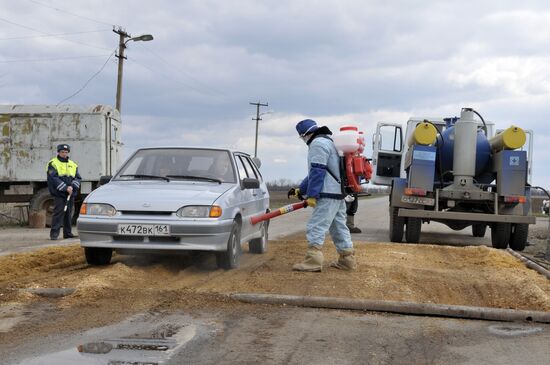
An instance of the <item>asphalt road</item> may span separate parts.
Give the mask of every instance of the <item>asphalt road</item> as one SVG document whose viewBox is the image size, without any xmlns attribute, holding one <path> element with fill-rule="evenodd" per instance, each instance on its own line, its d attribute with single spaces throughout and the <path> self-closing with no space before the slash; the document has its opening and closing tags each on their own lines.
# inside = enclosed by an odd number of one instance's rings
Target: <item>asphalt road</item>
<svg viewBox="0 0 550 365">
<path fill-rule="evenodd" d="M 0 343 L 0 363 L 5 364 L 184 364 L 395 364 L 546 364 L 550 356 L 550 325 L 523 323 L 507 323 L 333 310 L 327 310 L 274 306 L 258 306 L 243 304 L 231 309 L 215 311 L 194 311 L 190 313 L 149 311 L 103 328 L 94 328 L 76 332 L 53 333 L 48 337 L 32 338 L 23 345 L 7 348 Z M 387 198 L 361 200 L 356 223 L 363 230 L 363 234 L 353 235 L 355 241 L 388 242 Z M 48 244 L 71 244 L 78 241 L 70 240 L 52 242 L 48 240 L 47 230 L 29 230 L 22 228 L 0 229 L 0 254 L 25 251 Z M 479 244 L 490 245 L 490 234 L 485 238 L 472 238 L 469 230 L 456 232 L 436 223 L 422 226 L 421 242 L 456 244 Z M 270 227 L 270 239 L 277 239 L 288 235 L 301 234 L 311 211 L 304 209 L 273 220 Z M 99 342 L 124 345 L 105 354 L 78 352 L 76 346 Z M 1 317 L 0 322 L 10 319 L 9 313 Z M 2 305 L 0 312 L 9 310 L 9 306 Z"/>
</svg>

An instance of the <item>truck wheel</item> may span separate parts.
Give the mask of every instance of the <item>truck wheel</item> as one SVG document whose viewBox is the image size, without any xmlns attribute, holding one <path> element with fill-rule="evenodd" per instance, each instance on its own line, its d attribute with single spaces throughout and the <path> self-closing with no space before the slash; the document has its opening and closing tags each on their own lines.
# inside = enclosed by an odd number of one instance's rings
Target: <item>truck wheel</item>
<svg viewBox="0 0 550 365">
<path fill-rule="evenodd" d="M 509 245 L 512 250 L 517 251 L 523 251 L 526 246 L 528 236 L 529 226 L 528 224 L 513 224 L 512 228 Z"/>
<path fill-rule="evenodd" d="M 406 242 L 411 243 L 418 243 L 420 238 L 421 228 L 422 222 L 420 218 L 415 218 L 409 217 L 407 219 L 405 236 L 406 234 Z"/>
<path fill-rule="evenodd" d="M 268 235 L 268 221 L 263 221 L 260 229 L 262 234 L 260 238 L 253 239 L 249 241 L 249 251 L 250 253 L 261 254 L 265 253 L 267 251 Z"/>
<path fill-rule="evenodd" d="M 472 233 L 473 237 L 484 237 L 486 233 L 486 228 L 487 228 L 486 224 L 472 224 Z"/>
<path fill-rule="evenodd" d="M 502 249 L 507 249 L 510 239 L 511 229 L 511 223 L 494 223 L 491 228 L 491 240 L 493 248 Z"/>
<path fill-rule="evenodd" d="M 240 227 L 238 223 L 234 221 L 227 245 L 227 250 L 222 252 L 216 253 L 217 267 L 228 270 L 237 268 L 239 264 L 240 260 L 241 251 L 240 238 Z"/>
<path fill-rule="evenodd" d="M 391 242 L 402 242 L 404 231 L 405 218 L 398 216 L 398 208 L 390 207 L 390 216 L 389 233 L 389 237 Z"/>
<path fill-rule="evenodd" d="M 85 248 L 85 256 L 86 260 L 89 265 L 100 266 L 108 265 L 110 263 L 112 256 L 112 249 L 110 248 L 86 247 Z"/>
<path fill-rule="evenodd" d="M 37 212 L 43 211 L 45 213 L 45 217 L 46 227 L 50 227 L 52 220 L 54 205 L 54 199 L 49 192 L 47 188 L 43 188 L 39 190 L 34 194 L 30 202 L 30 210 Z M 34 227 L 37 228 L 44 228 L 42 227 Z"/>
</svg>

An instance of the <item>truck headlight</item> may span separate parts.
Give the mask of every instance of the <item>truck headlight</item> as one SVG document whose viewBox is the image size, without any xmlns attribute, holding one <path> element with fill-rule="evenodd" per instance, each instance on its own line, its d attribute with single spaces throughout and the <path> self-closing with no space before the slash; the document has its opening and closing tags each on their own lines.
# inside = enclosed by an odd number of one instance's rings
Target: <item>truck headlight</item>
<svg viewBox="0 0 550 365">
<path fill-rule="evenodd" d="M 216 218 L 221 216 L 222 212 L 221 207 L 217 206 L 186 206 L 181 208 L 176 212 L 177 216 L 184 218 Z"/>
<path fill-rule="evenodd" d="M 80 215 L 87 215 L 110 216 L 114 216 L 117 212 L 115 208 L 109 204 L 95 203 L 83 203 L 80 210 Z"/>
</svg>

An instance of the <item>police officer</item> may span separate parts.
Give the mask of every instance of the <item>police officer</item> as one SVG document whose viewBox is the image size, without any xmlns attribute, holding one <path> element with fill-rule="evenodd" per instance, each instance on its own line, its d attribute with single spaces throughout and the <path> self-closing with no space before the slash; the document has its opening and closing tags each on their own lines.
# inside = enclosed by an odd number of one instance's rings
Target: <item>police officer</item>
<svg viewBox="0 0 550 365">
<path fill-rule="evenodd" d="M 80 187 L 81 177 L 78 172 L 78 165 L 73 161 L 69 159 L 70 146 L 66 144 L 61 144 L 57 146 L 57 156 L 51 159 L 47 166 L 47 180 L 49 192 L 54 198 L 54 210 L 52 220 L 50 235 L 50 240 L 57 240 L 59 235 L 61 226 L 63 226 L 63 238 L 72 238 L 77 236 L 73 235 L 71 231 L 71 220 L 73 211 L 74 201 Z"/>
<path fill-rule="evenodd" d="M 326 126 L 318 127 L 315 121 L 307 119 L 296 124 L 296 129 L 300 137 L 308 146 L 308 175 L 302 182 L 299 187 L 288 192 L 298 197 L 302 196 L 307 199 L 308 206 L 313 208 L 313 212 L 307 224 L 306 235 L 308 247 L 304 261 L 293 266 L 293 270 L 318 272 L 322 270 L 323 264 L 323 255 L 321 250 L 328 230 L 336 247 L 339 257 L 337 261 L 330 264 L 330 266 L 344 270 L 355 270 L 357 266 L 349 229 L 346 225 L 346 208 L 340 184 L 339 157 L 331 137 L 332 133 Z"/>
</svg>

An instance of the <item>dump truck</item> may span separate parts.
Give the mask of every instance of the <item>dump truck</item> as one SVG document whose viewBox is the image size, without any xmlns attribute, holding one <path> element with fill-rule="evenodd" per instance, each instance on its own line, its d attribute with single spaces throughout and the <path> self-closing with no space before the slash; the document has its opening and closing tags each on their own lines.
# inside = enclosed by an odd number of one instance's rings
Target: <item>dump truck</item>
<svg viewBox="0 0 550 365">
<path fill-rule="evenodd" d="M 492 246 L 500 249 L 511 248 L 520 252 L 526 247 L 529 225 L 536 222 L 530 211 L 530 191 L 533 132 L 516 126 L 496 131 L 494 122 L 486 122 L 478 112 L 470 108 L 463 108 L 459 117 L 445 118 L 409 118 L 404 135 L 402 124 L 379 122 L 373 137 L 373 184 L 390 186 L 389 207 L 389 237 L 392 242 L 401 242 L 403 238 L 410 243 L 419 243 L 421 236 L 422 223 L 439 222 L 456 231 L 471 227 L 473 237 L 483 237 L 490 226 Z"/>
<path fill-rule="evenodd" d="M 29 225 L 36 227 L 50 226 L 53 209 L 53 199 L 47 190 L 46 168 L 48 161 L 57 154 L 56 146 L 62 143 L 69 144 L 71 148 L 70 158 L 78 163 L 78 167 L 82 180 L 80 192 L 75 201 L 75 222 L 79 206 L 86 195 L 99 185 L 102 176 L 113 175 L 119 165 L 122 147 L 121 136 L 121 123 L 119 111 L 107 105 L 82 106 L 78 105 L 0 105 L 0 203 L 29 203 Z"/>
</svg>

